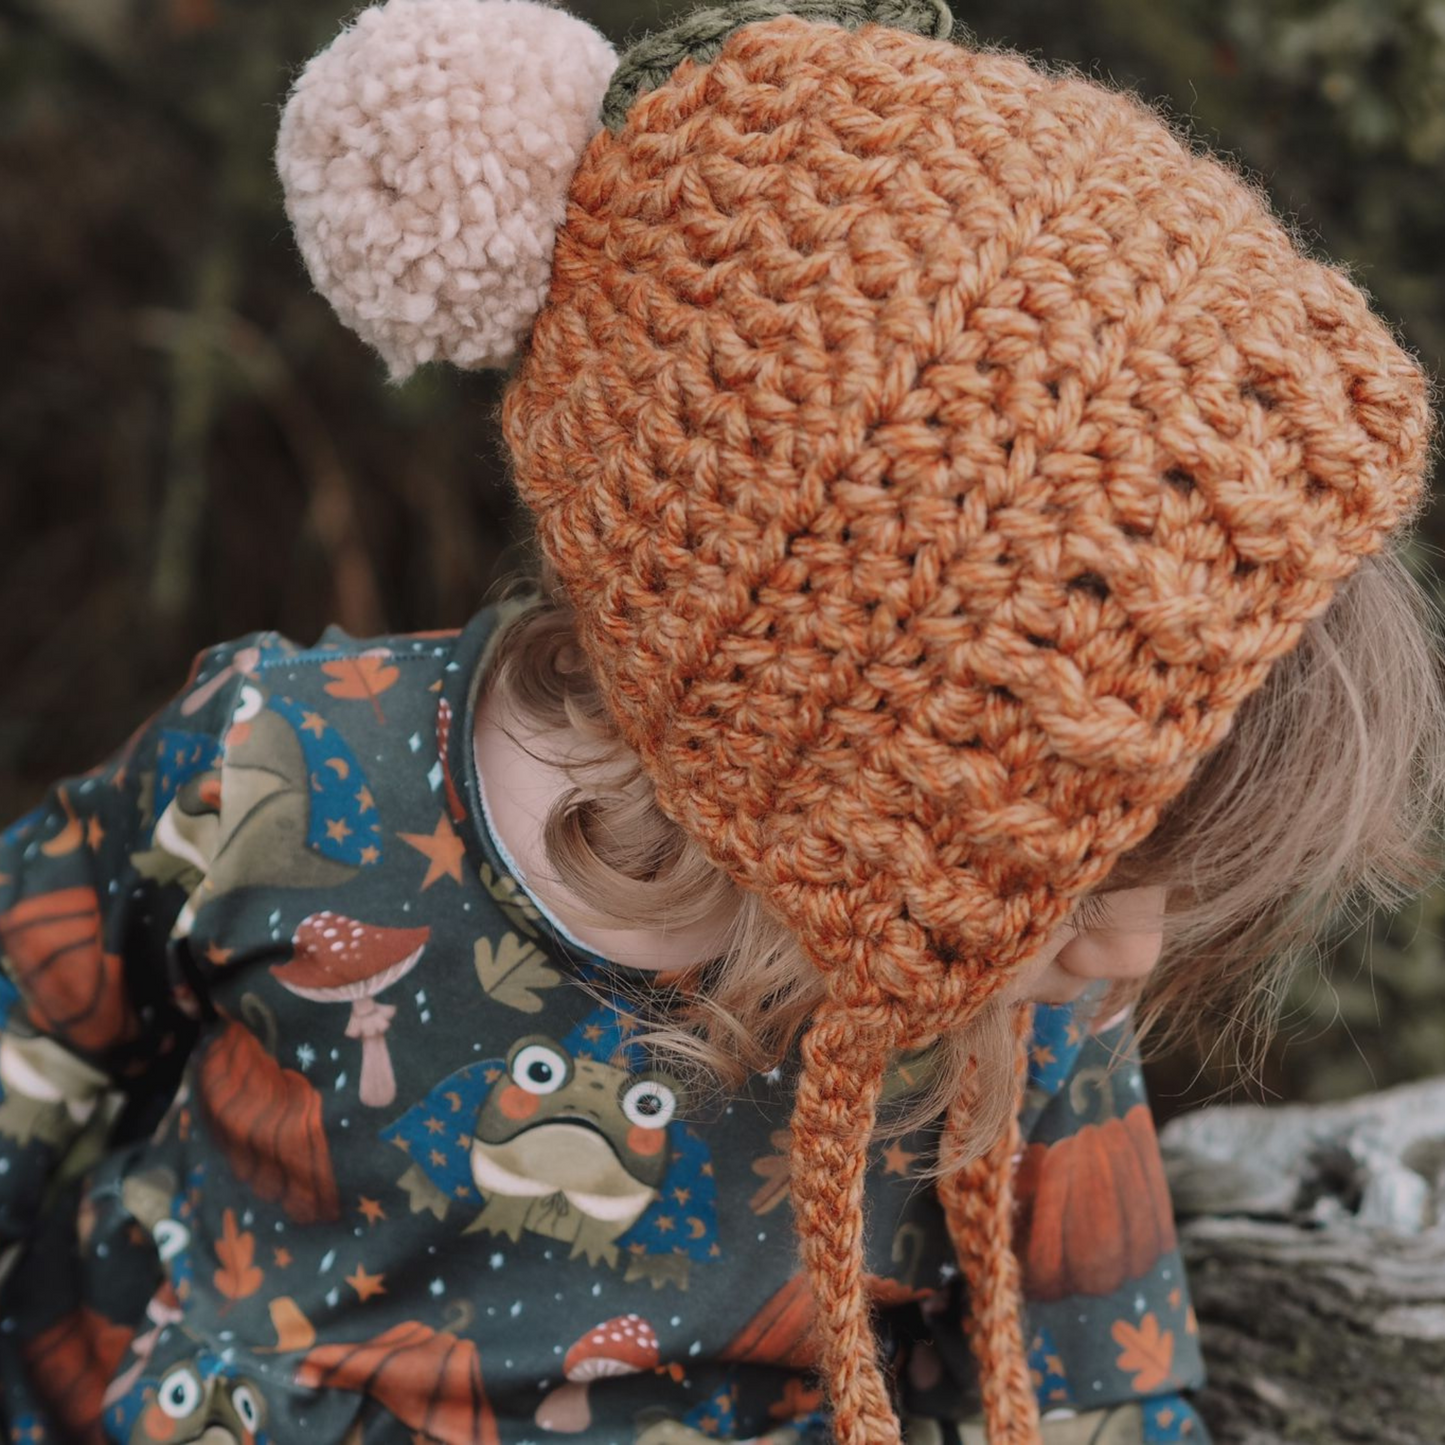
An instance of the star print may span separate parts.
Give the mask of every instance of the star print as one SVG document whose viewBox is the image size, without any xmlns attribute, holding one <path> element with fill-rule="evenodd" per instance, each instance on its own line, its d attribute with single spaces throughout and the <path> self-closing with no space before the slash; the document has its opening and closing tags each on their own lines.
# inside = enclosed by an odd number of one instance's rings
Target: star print
<svg viewBox="0 0 1445 1445">
<path fill-rule="evenodd" d="M 352 831 L 343 819 L 334 819 L 326 822 L 325 827 L 329 839 L 342 844 Z"/>
<path fill-rule="evenodd" d="M 346 1282 L 356 1290 L 361 1301 L 365 1302 L 373 1296 L 387 1293 L 383 1284 L 384 1274 L 369 1275 L 359 1263 L 354 1274 L 346 1277 Z"/>
<path fill-rule="evenodd" d="M 1034 1063 L 1041 1068 L 1056 1063 L 1056 1058 L 1052 1050 L 1047 1046 L 1042 1045 L 1031 1050 L 1031 1057 Z"/>
<path fill-rule="evenodd" d="M 583 1033 L 584 1037 L 590 1042 L 597 1042 L 602 1036 L 603 1030 L 598 1024 L 589 1024 L 584 1028 Z"/>
<path fill-rule="evenodd" d="M 676 1203 L 681 1207 L 685 1207 L 690 1200 L 691 1190 L 680 1187 L 675 1187 L 672 1192 Z"/>
<path fill-rule="evenodd" d="M 92 851 L 98 850 L 105 836 L 105 832 L 98 816 L 92 816 L 88 822 L 86 830 L 86 837 L 88 845 Z"/>
<path fill-rule="evenodd" d="M 379 858 L 379 851 L 373 846 L 369 846 L 361 850 L 360 857 L 360 862 L 364 865 L 374 864 Z"/>
<path fill-rule="evenodd" d="M 287 1268 L 293 1261 L 293 1257 L 286 1247 L 278 1247 L 273 1250 L 274 1263 L 277 1268 Z"/>
<path fill-rule="evenodd" d="M 301 730 L 310 732 L 319 739 L 326 729 L 326 723 L 323 717 L 313 711 L 304 711 Z"/>
<path fill-rule="evenodd" d="M 895 1174 L 906 1177 L 911 1164 L 919 1155 L 903 1150 L 901 1143 L 896 1142 L 885 1151 L 885 1174 Z"/>
<path fill-rule="evenodd" d="M 434 1149 L 430 1151 L 429 1158 L 432 1165 L 437 1168 L 445 1168 L 447 1163 L 446 1155 L 441 1151 Z"/>
<path fill-rule="evenodd" d="M 361 1195 L 358 1210 L 367 1218 L 369 1225 L 374 1226 L 378 1221 L 387 1218 L 384 1209 L 378 1201 Z"/>
<path fill-rule="evenodd" d="M 220 947 L 217 943 L 213 942 L 207 946 L 204 955 L 207 961 L 213 965 L 218 967 L 226 965 L 233 955 L 234 950 Z"/>
<path fill-rule="evenodd" d="M 428 859 L 429 867 L 420 888 L 423 892 L 444 875 L 456 882 L 461 883 L 461 863 L 465 851 L 463 842 L 456 834 L 447 816 L 442 813 L 432 835 L 403 833 L 397 836 Z"/>
<path fill-rule="evenodd" d="M 425 1126 L 430 1134 L 436 1135 L 445 1132 L 446 1126 L 442 1120 L 434 1116 L 429 1116 L 424 1122 Z"/>
<path fill-rule="evenodd" d="M 375 806 L 373 797 L 368 787 L 363 786 L 356 795 L 356 799 L 359 811 L 365 812 L 374 808 Z"/>
<path fill-rule="evenodd" d="M 660 1233 L 667 1233 L 673 1230 L 675 1223 L 674 1219 L 668 1215 L 661 1215 L 656 1218 L 655 1224 L 657 1229 Z"/>
</svg>

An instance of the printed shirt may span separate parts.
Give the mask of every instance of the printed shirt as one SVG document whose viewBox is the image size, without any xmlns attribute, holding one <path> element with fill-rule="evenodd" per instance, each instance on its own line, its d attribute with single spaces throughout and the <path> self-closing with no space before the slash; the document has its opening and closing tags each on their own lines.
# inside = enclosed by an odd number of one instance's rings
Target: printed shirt
<svg viewBox="0 0 1445 1445">
<path fill-rule="evenodd" d="M 309 650 L 267 632 L 202 653 L 182 693 L 102 767 L 61 784 L 0 837 L 0 1410 L 11 1442 L 229 1440 L 521 1444 L 559 1435 L 586 1445 L 652 1445 L 705 1439 L 827 1441 L 827 1418 L 806 1349 L 811 1307 L 791 1226 L 786 1142 L 796 1055 L 729 1097 L 691 1099 L 662 1056 L 648 1056 L 621 983 L 651 976 L 587 950 L 529 893 L 488 823 L 471 750 L 474 707 L 503 604 L 486 607 L 462 632 L 357 640 L 331 629 Z M 1037 1006 L 1019 1180 L 1028 1354 L 1044 1412 L 1111 1411 L 1111 1441 L 1207 1440 L 1182 1392 L 1203 1382 L 1202 1362 L 1155 1139 L 1127 1021 L 1092 1035 L 1067 1007 Z M 935 1194 L 921 1179 L 937 1135 L 923 1130 L 877 1146 L 868 1174 L 868 1283 L 912 1442 L 981 1441 L 978 1388 L 964 1333 L 965 1297 Z"/>
</svg>

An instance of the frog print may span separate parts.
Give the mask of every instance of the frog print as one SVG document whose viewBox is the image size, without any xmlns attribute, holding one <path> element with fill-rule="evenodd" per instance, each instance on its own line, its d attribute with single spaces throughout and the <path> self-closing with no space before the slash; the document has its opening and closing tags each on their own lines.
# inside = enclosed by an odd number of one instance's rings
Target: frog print
<svg viewBox="0 0 1445 1445">
<path fill-rule="evenodd" d="M 192 1358 L 171 1366 L 157 1379 L 142 1379 L 125 1399 L 112 1406 L 108 1418 L 111 1437 L 131 1445 L 185 1445 L 192 1441 L 208 1445 L 266 1445 L 266 1405 L 259 1385 L 204 1349 Z"/>
<path fill-rule="evenodd" d="M 616 1237 L 632 1226 L 656 1197 L 667 1167 L 667 1128 L 678 1109 L 678 1090 L 666 1076 L 630 1076 L 625 1070 L 592 1060 L 575 1060 L 553 1040 L 539 1034 L 518 1041 L 508 1055 L 505 1076 L 497 1080 L 480 1111 L 471 1148 L 471 1175 L 489 1203 L 467 1231 L 483 1230 L 519 1239 L 523 1228 L 573 1242 L 572 1254 L 616 1264 Z"/>
<path fill-rule="evenodd" d="M 503 1236 L 516 1243 L 529 1234 L 570 1244 L 569 1258 L 626 1270 L 627 1278 L 685 1285 L 689 1260 L 717 1257 L 713 1179 L 706 1145 L 679 1117 L 686 1100 L 681 1088 L 668 1074 L 641 1065 L 609 1010 L 600 1010 L 562 1040 L 535 1033 L 515 1040 L 505 1058 L 467 1066 L 450 1076 L 380 1135 L 412 1161 L 400 1179 L 415 1212 L 428 1209 L 441 1220 L 462 1200 L 479 1209 L 462 1232 Z"/>
</svg>

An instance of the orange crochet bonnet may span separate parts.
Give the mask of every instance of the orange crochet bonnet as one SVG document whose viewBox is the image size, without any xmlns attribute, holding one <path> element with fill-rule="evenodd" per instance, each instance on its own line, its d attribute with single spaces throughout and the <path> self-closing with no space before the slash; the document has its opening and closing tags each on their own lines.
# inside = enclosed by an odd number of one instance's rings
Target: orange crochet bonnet
<svg viewBox="0 0 1445 1445">
<path fill-rule="evenodd" d="M 1430 428 L 1425 377 L 1343 273 L 1302 255 L 1255 189 L 1219 162 L 1190 150 L 1136 97 L 951 40 L 941 4 L 914 5 L 923 29 L 798 18 L 821 6 L 747 3 L 716 12 L 706 47 L 611 75 L 606 107 L 561 185 L 548 286 L 503 409 L 518 488 L 575 609 L 580 636 L 613 717 L 655 782 L 659 805 L 728 875 L 785 919 L 828 988 L 805 1036 L 793 1127 L 793 1217 L 817 1305 L 819 1356 L 841 1445 L 887 1445 L 900 1439 L 863 1292 L 863 1181 L 883 1073 L 891 1054 L 966 1024 L 1158 819 L 1247 699 L 1357 564 L 1420 508 Z M 1038 1409 L 1020 1338 L 1018 1267 L 1008 1243 L 1017 1128 L 940 1187 L 969 1294 L 990 1441 L 1038 1441 Z M 392 373 L 459 346 L 420 304 L 411 363 L 394 347 Z M 943 1157 L 968 1117 L 966 1096 L 949 1112 Z"/>
</svg>

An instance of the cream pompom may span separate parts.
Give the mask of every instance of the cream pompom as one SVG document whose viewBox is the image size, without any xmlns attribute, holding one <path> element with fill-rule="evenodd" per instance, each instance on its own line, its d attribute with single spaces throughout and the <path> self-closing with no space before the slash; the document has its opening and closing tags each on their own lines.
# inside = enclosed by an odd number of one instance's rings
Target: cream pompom
<svg viewBox="0 0 1445 1445">
<path fill-rule="evenodd" d="M 470 368 L 506 367 L 525 339 L 546 295 L 556 232 L 564 217 L 567 190 L 581 154 L 600 126 L 600 107 L 618 58 L 609 43 L 584 21 L 532 0 L 392 0 L 364 11 L 296 80 L 282 114 L 275 156 L 289 216 L 312 281 L 345 323 L 381 354 L 396 382 L 432 359 Z"/>
</svg>

